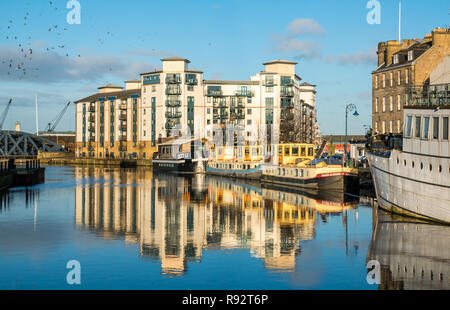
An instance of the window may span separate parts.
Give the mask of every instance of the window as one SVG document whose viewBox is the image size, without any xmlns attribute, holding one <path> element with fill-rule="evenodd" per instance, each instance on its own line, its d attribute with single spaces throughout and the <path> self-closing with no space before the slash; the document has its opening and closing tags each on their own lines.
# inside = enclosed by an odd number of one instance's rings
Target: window
<svg viewBox="0 0 450 310">
<path fill-rule="evenodd" d="M 251 125 L 252 124 L 252 120 L 247 120 L 247 125 Z"/>
<path fill-rule="evenodd" d="M 398 71 L 398 85 L 401 85 L 401 71 Z"/>
<path fill-rule="evenodd" d="M 292 149 L 292 156 L 298 156 L 299 154 L 299 147 L 297 146 L 293 146 Z"/>
<path fill-rule="evenodd" d="M 252 109 L 247 109 L 247 113 L 248 115 L 252 115 Z"/>
<path fill-rule="evenodd" d="M 156 86 L 152 86 L 152 92 L 156 92 Z"/>
<path fill-rule="evenodd" d="M 386 86 L 386 74 L 383 74 L 382 85 L 383 88 L 387 87 Z"/>
<path fill-rule="evenodd" d="M 406 69 L 405 72 L 405 83 L 408 84 L 409 82 L 409 69 Z"/>
<path fill-rule="evenodd" d="M 209 118 L 207 121 L 207 125 L 210 125 L 211 124 L 211 120 Z"/>
<path fill-rule="evenodd" d="M 393 96 L 390 96 L 390 111 L 393 111 Z"/>
<path fill-rule="evenodd" d="M 386 122 L 384 121 L 382 121 L 382 132 L 383 134 L 386 133 Z"/>
<path fill-rule="evenodd" d="M 375 78 L 375 89 L 378 89 L 378 75 L 376 75 Z"/>
<path fill-rule="evenodd" d="M 188 85 L 187 88 L 188 91 L 194 91 L 194 86 L 192 85 Z"/>
<path fill-rule="evenodd" d="M 439 139 L 439 117 L 433 117 L 433 139 Z"/>
<path fill-rule="evenodd" d="M 392 133 L 393 133 L 393 125 L 394 121 L 392 119 L 389 124 L 389 132 Z"/>
<path fill-rule="evenodd" d="M 420 138 L 421 121 L 421 117 L 420 116 L 416 116 L 415 119 L 415 136 L 416 138 Z"/>
<path fill-rule="evenodd" d="M 308 156 L 313 156 L 314 154 L 314 148 L 313 147 L 309 147 L 308 150 Z"/>
<path fill-rule="evenodd" d="M 287 156 L 291 155 L 290 154 L 290 147 L 288 146 L 286 146 L 284 151 L 284 155 Z"/>
<path fill-rule="evenodd" d="M 378 113 L 378 98 L 375 98 L 375 113 Z"/>
<path fill-rule="evenodd" d="M 390 85 L 392 88 L 393 84 L 393 72 L 390 72 Z"/>
<path fill-rule="evenodd" d="M 397 95 L 397 110 L 400 111 L 401 109 L 401 95 L 399 95 L 401 94 Z"/>
<path fill-rule="evenodd" d="M 383 97 L 382 104 L 382 111 L 385 112 L 386 110 L 386 99 L 387 98 Z"/>
<path fill-rule="evenodd" d="M 266 92 L 272 93 L 274 89 L 275 88 L 266 86 Z"/>
<path fill-rule="evenodd" d="M 397 132 L 400 133 L 402 132 L 401 120 L 397 120 Z"/>
<path fill-rule="evenodd" d="M 397 54 L 396 53 L 393 57 L 393 62 L 394 64 L 398 64 L 399 62 L 399 55 Z"/>
<path fill-rule="evenodd" d="M 429 124 L 430 118 L 428 117 L 424 117 L 424 126 L 422 135 L 422 139 L 428 139 L 429 137 Z"/>
<path fill-rule="evenodd" d="M 211 114 L 211 108 L 207 108 L 207 114 Z"/>
<path fill-rule="evenodd" d="M 443 140 L 448 140 L 449 134 L 449 117 L 444 117 L 443 120 Z"/>
<path fill-rule="evenodd" d="M 409 51 L 408 52 L 408 61 L 412 61 L 414 56 L 414 52 L 415 51 L 411 50 Z"/>
<path fill-rule="evenodd" d="M 306 147 L 301 147 L 301 156 L 306 156 Z"/>
</svg>

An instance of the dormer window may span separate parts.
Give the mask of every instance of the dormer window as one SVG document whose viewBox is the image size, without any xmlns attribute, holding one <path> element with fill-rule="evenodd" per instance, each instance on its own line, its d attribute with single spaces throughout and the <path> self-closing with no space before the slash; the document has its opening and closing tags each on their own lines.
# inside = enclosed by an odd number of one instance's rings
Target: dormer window
<svg viewBox="0 0 450 310">
<path fill-rule="evenodd" d="M 397 54 L 396 53 L 393 57 L 393 62 L 394 64 L 398 64 L 399 62 L 399 55 Z"/>
<path fill-rule="evenodd" d="M 408 61 L 412 61 L 414 57 L 414 52 L 415 51 L 411 50 L 409 51 L 408 52 Z"/>
</svg>

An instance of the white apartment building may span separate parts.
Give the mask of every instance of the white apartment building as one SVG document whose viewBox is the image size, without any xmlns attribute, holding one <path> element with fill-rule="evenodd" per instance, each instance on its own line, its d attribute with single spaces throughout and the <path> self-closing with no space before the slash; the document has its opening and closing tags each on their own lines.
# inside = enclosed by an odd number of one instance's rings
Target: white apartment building
<svg viewBox="0 0 450 310">
<path fill-rule="evenodd" d="M 177 57 L 162 58 L 162 69 L 141 74 L 141 79 L 126 82 L 126 89 L 117 86 L 109 85 L 99 88 L 100 92 L 77 102 L 77 155 L 81 157 L 117 157 L 150 158 L 158 142 L 170 137 L 185 135 L 208 139 L 214 141 L 215 135 L 230 126 L 247 142 L 262 141 L 271 141 L 274 132 L 279 133 L 279 142 L 300 142 L 317 143 L 319 138 L 319 128 L 316 117 L 315 85 L 301 82 L 301 78 L 295 73 L 295 62 L 280 60 L 271 61 L 264 64 L 265 70 L 258 73 L 246 81 L 220 80 L 204 80 L 202 71 L 189 69 L 189 60 Z M 88 106 L 90 113 L 85 113 Z"/>
</svg>

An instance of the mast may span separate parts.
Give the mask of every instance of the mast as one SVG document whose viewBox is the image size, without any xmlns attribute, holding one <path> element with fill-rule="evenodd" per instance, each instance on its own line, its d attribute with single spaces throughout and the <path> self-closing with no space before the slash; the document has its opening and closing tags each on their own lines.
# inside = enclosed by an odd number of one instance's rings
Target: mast
<svg viewBox="0 0 450 310">
<path fill-rule="evenodd" d="M 36 135 L 39 136 L 38 121 L 39 116 L 38 115 L 38 105 L 37 92 L 35 95 L 35 99 L 36 115 Z"/>
<path fill-rule="evenodd" d="M 401 42 L 401 1 L 399 1 L 399 23 L 398 27 L 399 25 L 398 32 L 398 41 Z"/>
</svg>

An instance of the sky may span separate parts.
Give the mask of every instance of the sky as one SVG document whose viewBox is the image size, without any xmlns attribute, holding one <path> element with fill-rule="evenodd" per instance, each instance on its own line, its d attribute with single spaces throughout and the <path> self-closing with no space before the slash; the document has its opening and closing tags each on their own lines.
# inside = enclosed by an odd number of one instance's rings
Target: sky
<svg viewBox="0 0 450 310">
<path fill-rule="evenodd" d="M 67 8 L 68 0 L 13 0 L 0 2 L 0 114 L 11 97 L 13 102 L 2 129 L 13 129 L 16 121 L 21 123 L 22 131 L 35 132 L 35 93 L 39 103 L 39 130 L 45 130 L 48 123 L 55 119 L 68 101 L 73 102 L 97 92 L 97 88 L 108 83 L 123 85 L 125 80 L 139 78 L 139 74 L 161 67 L 160 59 L 171 56 L 185 57 L 191 61 L 190 67 L 204 71 L 204 79 L 221 79 L 246 80 L 264 69 L 262 63 L 277 59 L 297 61 L 296 72 L 302 81 L 316 85 L 318 119 L 322 134 L 343 134 L 345 130 L 345 107 L 347 103 L 356 104 L 360 116 L 349 116 L 349 134 L 362 134 L 371 123 L 371 73 L 377 66 L 376 49 L 378 42 L 398 39 L 398 0 L 380 0 L 380 24 L 369 24 L 366 17 L 374 8 L 367 3 L 376 0 L 324 0 L 320 1 L 290 0 L 267 1 L 263 0 L 182 1 L 138 0 L 130 1 L 80 0 L 80 24 L 68 24 L 67 17 L 73 7 Z M 402 0 L 402 38 L 422 38 L 436 27 L 449 27 L 449 3 L 445 0 Z M 75 130 L 75 108 L 72 104 L 55 130 Z"/>
</svg>

